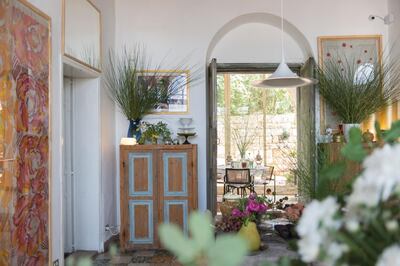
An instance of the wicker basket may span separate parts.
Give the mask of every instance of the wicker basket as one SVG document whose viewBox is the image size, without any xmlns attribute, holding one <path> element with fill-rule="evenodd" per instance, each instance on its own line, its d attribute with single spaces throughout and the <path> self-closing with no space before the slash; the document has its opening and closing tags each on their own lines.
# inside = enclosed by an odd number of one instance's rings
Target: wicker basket
<svg viewBox="0 0 400 266">
<path fill-rule="evenodd" d="M 223 217 L 227 217 L 231 216 L 232 211 L 233 209 L 238 207 L 239 206 L 239 202 L 237 201 L 225 201 L 220 204 L 220 210 L 222 214 Z"/>
</svg>

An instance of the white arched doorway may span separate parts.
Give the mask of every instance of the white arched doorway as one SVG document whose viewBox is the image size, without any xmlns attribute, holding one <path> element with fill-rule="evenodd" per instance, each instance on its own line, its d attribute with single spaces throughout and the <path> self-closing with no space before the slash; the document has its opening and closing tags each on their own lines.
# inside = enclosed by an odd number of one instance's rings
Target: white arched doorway
<svg viewBox="0 0 400 266">
<path fill-rule="evenodd" d="M 215 33 L 208 47 L 205 61 L 211 64 L 208 70 L 209 86 L 207 91 L 208 113 L 208 128 L 209 128 L 207 140 L 208 146 L 208 167 L 209 171 L 208 182 L 208 209 L 216 211 L 216 203 L 217 187 L 216 185 L 217 169 L 221 170 L 217 165 L 217 153 L 216 149 L 218 140 L 217 125 L 217 90 L 217 71 L 222 72 L 227 72 L 232 71 L 236 73 L 242 71 L 256 73 L 261 73 L 272 72 L 280 60 L 280 29 L 281 17 L 267 13 L 252 13 L 239 16 L 226 23 Z M 292 24 L 284 19 L 285 45 L 285 50 L 289 51 L 289 61 L 296 71 L 300 72 L 306 60 L 312 57 L 312 49 L 303 33 Z M 302 104 L 301 111 L 304 117 L 306 113 L 311 118 L 309 123 L 314 128 L 315 121 L 314 117 L 315 113 L 315 95 L 308 92 L 305 93 L 297 88 L 297 96 L 301 94 L 302 98 L 306 98 L 308 107 Z M 222 58 L 223 63 L 217 62 L 215 58 Z M 310 131 L 308 128 L 302 131 Z M 314 136 L 308 138 L 312 140 Z"/>
</svg>

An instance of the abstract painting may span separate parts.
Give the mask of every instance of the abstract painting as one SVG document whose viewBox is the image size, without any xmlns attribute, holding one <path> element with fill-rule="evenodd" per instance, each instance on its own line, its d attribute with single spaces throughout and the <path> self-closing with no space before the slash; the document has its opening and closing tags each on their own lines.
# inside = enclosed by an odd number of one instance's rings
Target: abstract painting
<svg viewBox="0 0 400 266">
<path fill-rule="evenodd" d="M 0 265 L 46 265 L 49 260 L 49 182 L 50 178 L 49 145 L 50 132 L 49 119 L 50 59 L 50 19 L 34 7 L 24 1 L 9 0 L 0 2 L 0 131 Z"/>
</svg>

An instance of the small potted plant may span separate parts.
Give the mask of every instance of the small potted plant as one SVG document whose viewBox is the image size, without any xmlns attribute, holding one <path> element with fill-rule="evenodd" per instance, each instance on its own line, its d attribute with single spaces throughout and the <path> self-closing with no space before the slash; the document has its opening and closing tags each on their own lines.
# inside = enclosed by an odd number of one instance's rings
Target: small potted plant
<svg viewBox="0 0 400 266">
<path fill-rule="evenodd" d="M 152 124 L 147 122 L 142 122 L 141 129 L 143 133 L 139 141 L 139 144 L 144 144 L 147 142 L 149 142 L 153 144 L 157 144 L 160 139 L 165 142 L 166 141 L 170 141 L 171 139 L 171 132 L 168 128 L 167 124 L 161 121 L 156 124 Z"/>
<path fill-rule="evenodd" d="M 241 229 L 239 231 L 239 235 L 245 238 L 248 243 L 250 251 L 255 251 L 259 250 L 261 243 L 261 239 L 257 227 L 256 222 L 258 218 L 262 215 L 266 213 L 268 207 L 263 197 L 258 197 L 255 193 L 251 193 L 249 197 L 245 198 L 240 201 L 239 208 L 232 209 L 232 216 L 241 219 L 242 223 Z"/>
</svg>

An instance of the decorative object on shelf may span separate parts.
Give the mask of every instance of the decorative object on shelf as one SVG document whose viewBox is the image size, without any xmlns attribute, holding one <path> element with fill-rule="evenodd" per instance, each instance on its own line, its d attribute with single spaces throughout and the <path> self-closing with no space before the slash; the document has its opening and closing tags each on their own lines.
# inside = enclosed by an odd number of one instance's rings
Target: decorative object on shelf
<svg viewBox="0 0 400 266">
<path fill-rule="evenodd" d="M 135 135 L 134 127 L 137 126 L 144 116 L 153 112 L 155 108 L 161 108 L 166 102 L 169 107 L 169 103 L 182 103 L 182 97 L 187 97 L 186 87 L 197 78 L 187 72 L 189 68 L 181 64 L 177 65 L 174 70 L 168 71 L 160 71 L 161 67 L 160 64 L 151 70 L 149 68 L 151 61 L 148 56 L 145 49 L 138 45 L 131 50 L 124 49 L 120 55 L 110 50 L 108 64 L 105 71 L 105 83 L 109 91 L 109 95 L 116 103 L 119 108 L 130 122 L 130 127 L 128 131 L 128 137 Z"/>
<path fill-rule="evenodd" d="M 339 133 L 335 133 L 333 136 L 332 141 L 336 143 L 339 143 L 344 142 L 344 137 L 342 133 L 338 132 Z"/>
<path fill-rule="evenodd" d="M 262 163 L 263 158 L 262 157 L 259 152 L 258 150 L 258 152 L 255 159 L 257 166 L 260 166 Z"/>
<path fill-rule="evenodd" d="M 261 81 L 258 81 L 252 85 L 256 87 L 269 88 L 279 88 L 300 87 L 305 86 L 318 82 L 312 79 L 300 77 L 289 68 L 285 61 L 284 44 L 284 23 L 283 0 L 281 0 L 281 58 L 281 62 L 278 67 L 277 70 L 266 79 Z"/>
<path fill-rule="evenodd" d="M 233 160 L 232 156 L 229 154 L 228 154 L 226 158 L 226 164 L 227 166 L 231 166 L 231 164 Z"/>
<path fill-rule="evenodd" d="M 158 144 L 158 140 L 167 141 L 171 141 L 171 137 L 172 133 L 171 132 L 168 128 L 167 124 L 161 121 L 156 124 L 152 124 L 147 122 L 143 122 L 141 127 L 143 132 L 141 137 L 139 141 L 139 144 L 146 144 L 144 143 L 149 142 L 152 144 Z"/>
<path fill-rule="evenodd" d="M 186 128 L 190 126 L 193 121 L 194 120 L 190 117 L 182 117 L 184 118 L 180 118 L 179 121 L 182 126 L 182 127 Z"/>
<path fill-rule="evenodd" d="M 136 145 L 137 143 L 135 138 L 121 138 L 120 145 Z"/>
<path fill-rule="evenodd" d="M 351 129 L 354 128 L 360 128 L 361 126 L 361 124 L 360 123 L 357 123 L 353 124 L 343 124 L 344 135 L 344 139 L 347 141 L 349 141 L 350 136 L 349 135 Z"/>
<path fill-rule="evenodd" d="M 371 56 L 367 58 L 356 56 L 349 52 L 334 53 L 334 50 L 324 56 L 323 64 L 317 70 L 319 78 L 319 92 L 326 102 L 343 122 L 345 139 L 348 141 L 348 136 L 349 128 L 356 127 L 375 113 L 379 111 L 383 108 L 400 99 L 400 65 L 398 60 L 385 59 L 374 61 L 371 52 L 365 51 Z"/>
<path fill-rule="evenodd" d="M 380 91 L 385 91 L 390 83 L 394 84 L 394 80 L 398 80 L 398 75 L 391 77 L 388 72 L 395 73 L 397 68 L 393 64 L 397 65 L 397 63 L 386 63 L 390 60 L 382 60 L 382 35 L 369 35 L 359 36 L 324 36 L 318 38 L 319 58 L 319 66 L 323 70 L 327 62 L 332 66 L 328 66 L 331 70 L 336 69 L 334 72 L 336 77 L 341 72 L 344 79 L 340 80 L 335 77 L 337 88 L 330 93 L 338 98 L 330 100 L 321 94 L 320 103 L 320 115 L 321 119 L 320 126 L 320 132 L 324 132 L 327 126 L 334 127 L 339 124 L 341 119 L 346 123 L 360 123 L 364 121 L 363 128 L 367 128 L 367 119 L 369 115 L 364 113 L 366 108 L 369 114 L 379 110 L 375 106 L 372 111 L 368 111 L 368 107 L 364 105 L 358 105 L 348 101 L 359 100 L 362 103 L 368 103 L 366 97 L 370 98 L 374 96 L 368 95 L 364 97 L 358 97 L 366 89 L 366 85 L 362 84 L 359 91 L 355 91 L 357 86 L 355 83 L 363 83 L 360 81 L 367 81 L 375 75 L 381 81 L 380 75 L 389 78 L 389 82 L 385 81 L 379 87 Z M 337 107 L 331 104 L 331 100 L 338 102 L 338 105 L 348 100 L 347 104 L 342 107 L 354 109 L 357 108 L 365 118 L 360 121 L 346 121 L 342 119 L 342 112 L 338 112 Z M 372 82 L 376 88 L 379 85 L 376 78 Z M 357 93 L 350 97 L 353 90 Z M 382 104 L 370 103 L 370 105 L 380 105 Z M 343 83 L 338 82 L 343 80 Z"/>
<path fill-rule="evenodd" d="M 195 128 L 190 126 L 193 121 L 193 119 L 189 117 L 184 117 L 186 118 L 180 118 L 179 121 L 182 126 L 183 127 L 179 128 L 179 131 L 177 135 L 185 138 L 185 142 L 184 140 L 183 144 L 189 144 L 191 143 L 188 140 L 189 137 L 193 137 L 196 136 L 196 133 L 194 132 Z"/>
<path fill-rule="evenodd" d="M 374 134 L 369 131 L 369 129 L 367 129 L 367 131 L 363 133 L 362 138 L 363 136 L 363 141 L 366 142 L 373 142 L 374 140 Z"/>
<path fill-rule="evenodd" d="M 133 120 L 134 119 L 130 120 L 129 121 L 129 125 L 127 137 L 130 138 L 134 138 L 138 141 L 139 141 L 142 135 L 141 126 L 141 119 L 137 119 Z"/>
<path fill-rule="evenodd" d="M 179 132 L 177 135 L 185 138 L 185 142 L 184 140 L 183 144 L 190 144 L 190 142 L 188 140 L 189 137 L 193 137 L 196 136 L 196 133 L 192 132 L 191 134 L 190 132 L 188 133 Z"/>
</svg>

